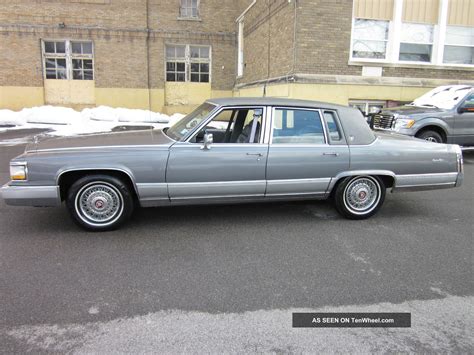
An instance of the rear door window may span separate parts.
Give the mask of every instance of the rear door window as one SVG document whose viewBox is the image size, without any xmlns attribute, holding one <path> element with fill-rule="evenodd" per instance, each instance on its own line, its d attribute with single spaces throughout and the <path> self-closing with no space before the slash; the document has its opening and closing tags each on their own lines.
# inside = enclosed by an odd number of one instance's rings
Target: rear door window
<svg viewBox="0 0 474 355">
<path fill-rule="evenodd" d="M 274 108 L 273 123 L 272 144 L 325 144 L 324 131 L 319 111 L 306 109 L 280 108 Z"/>
<path fill-rule="evenodd" d="M 325 120 L 328 134 L 330 142 L 335 144 L 342 143 L 343 141 L 343 136 L 336 118 L 336 113 L 332 111 L 324 111 L 323 115 Z"/>
</svg>

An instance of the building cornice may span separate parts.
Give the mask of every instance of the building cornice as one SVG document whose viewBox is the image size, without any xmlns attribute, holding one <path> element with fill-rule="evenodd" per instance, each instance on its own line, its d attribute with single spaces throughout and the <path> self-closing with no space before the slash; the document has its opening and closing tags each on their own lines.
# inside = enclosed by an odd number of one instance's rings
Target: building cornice
<svg viewBox="0 0 474 355">
<path fill-rule="evenodd" d="M 213 32 L 172 29 L 158 29 L 136 28 L 108 28 L 96 26 L 89 26 L 67 25 L 63 28 L 58 25 L 45 25 L 37 24 L 33 25 L 27 24 L 0 24 L 0 33 L 36 34 L 40 33 L 68 35 L 81 35 L 111 37 L 147 38 L 149 36 L 152 38 L 163 38 L 184 37 L 204 39 L 215 39 L 227 41 L 236 41 L 236 32 Z"/>
</svg>

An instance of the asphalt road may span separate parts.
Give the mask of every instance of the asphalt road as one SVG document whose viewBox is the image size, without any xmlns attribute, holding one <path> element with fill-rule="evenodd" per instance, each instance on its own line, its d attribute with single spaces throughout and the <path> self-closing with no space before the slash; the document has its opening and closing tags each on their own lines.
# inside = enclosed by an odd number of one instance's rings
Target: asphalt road
<svg viewBox="0 0 474 355">
<path fill-rule="evenodd" d="M 103 233 L 86 233 L 74 225 L 64 208 L 38 208 L 8 207 L 0 201 L 0 353 L 36 352 L 145 352 L 155 350 L 181 351 L 294 352 L 327 349 L 351 350 L 350 346 L 341 349 L 341 338 L 356 350 L 468 351 L 473 349 L 473 259 L 474 153 L 465 153 L 465 183 L 461 188 L 426 192 L 387 194 L 385 205 L 377 216 L 365 221 L 351 221 L 340 218 L 329 202 L 308 202 L 227 206 L 155 208 L 136 211 L 131 222 L 118 231 Z M 413 328 L 409 332 L 362 329 L 357 333 L 334 330 L 294 332 L 291 328 L 291 312 L 296 309 L 318 310 L 385 311 L 408 310 L 412 312 Z M 8 181 L 8 160 L 24 151 L 24 145 L 2 145 L 0 149 L 0 183 Z M 0 139 L 16 139 L 15 133 L 2 133 Z"/>
</svg>

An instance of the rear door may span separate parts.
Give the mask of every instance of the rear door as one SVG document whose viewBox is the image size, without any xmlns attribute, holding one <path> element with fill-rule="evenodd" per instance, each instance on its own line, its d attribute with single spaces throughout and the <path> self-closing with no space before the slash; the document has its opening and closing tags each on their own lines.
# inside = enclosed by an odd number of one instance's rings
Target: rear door
<svg viewBox="0 0 474 355">
<path fill-rule="evenodd" d="M 270 141 L 267 165 L 267 184 L 266 197 L 300 196 L 317 197 L 325 194 L 332 178 L 339 173 L 349 168 L 349 150 L 342 132 L 336 111 L 304 108 L 286 107 L 273 107 L 272 112 L 272 123 L 269 142 Z"/>
</svg>

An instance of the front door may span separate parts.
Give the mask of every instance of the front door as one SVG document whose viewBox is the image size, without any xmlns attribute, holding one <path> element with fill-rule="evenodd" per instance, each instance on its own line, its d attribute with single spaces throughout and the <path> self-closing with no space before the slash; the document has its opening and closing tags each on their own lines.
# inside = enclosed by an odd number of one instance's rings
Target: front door
<svg viewBox="0 0 474 355">
<path fill-rule="evenodd" d="M 265 175 L 265 169 L 268 150 L 268 145 L 263 143 L 264 119 L 265 107 L 236 107 L 222 109 L 189 139 L 185 142 L 179 142 L 171 146 L 166 176 L 171 203 L 212 201 L 217 200 L 254 199 L 263 198 L 266 186 Z M 213 143 L 207 146 L 203 144 L 205 134 L 213 134 Z"/>
<path fill-rule="evenodd" d="M 267 168 L 267 197 L 302 196 L 313 197 L 324 196 L 328 188 L 331 179 L 339 173 L 349 168 L 349 150 L 338 121 L 336 112 L 329 110 L 301 109 L 297 108 L 282 108 L 273 108 L 272 121 L 272 130 L 269 149 Z M 324 114 L 324 120 L 320 116 Z"/>
<path fill-rule="evenodd" d="M 463 102 L 458 109 L 455 115 L 454 132 L 454 143 L 461 145 L 474 145 L 474 93 L 470 93 Z"/>
</svg>

